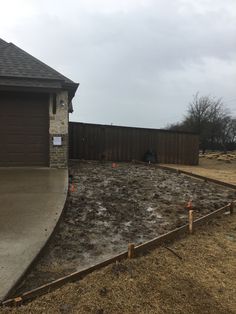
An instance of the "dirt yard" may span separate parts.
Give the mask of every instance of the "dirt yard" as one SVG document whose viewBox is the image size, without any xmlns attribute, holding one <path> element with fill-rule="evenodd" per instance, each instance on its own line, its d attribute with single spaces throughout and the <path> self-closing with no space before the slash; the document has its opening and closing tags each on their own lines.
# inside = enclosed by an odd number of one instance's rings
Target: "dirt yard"
<svg viewBox="0 0 236 314">
<path fill-rule="evenodd" d="M 197 230 L 193 235 L 181 239 L 168 246 L 179 255 L 181 259 L 165 248 L 161 247 L 153 251 L 149 255 L 131 260 L 126 260 L 120 263 L 113 264 L 101 270 L 88 275 L 82 280 L 72 284 L 68 284 L 58 290 L 41 297 L 22 307 L 10 309 L 3 309 L 1 313 L 66 313 L 123 314 L 141 313 L 156 314 L 232 314 L 236 312 L 236 215 L 220 217 L 212 223 Z"/>
<path fill-rule="evenodd" d="M 182 225 L 187 222 L 187 211 L 185 207 L 189 199 L 193 199 L 193 204 L 195 211 L 195 219 L 226 204 L 236 198 L 235 191 L 222 187 L 168 171 L 160 169 L 153 165 L 152 166 L 129 163 L 118 163 L 114 169 L 111 163 L 87 162 L 76 162 L 71 164 L 70 172 L 73 176 L 73 183 L 74 189 L 70 194 L 65 214 L 51 243 L 44 253 L 42 257 L 18 288 L 17 294 L 36 287 L 42 284 L 53 280 L 77 270 L 90 266 L 127 249 L 128 242 L 133 242 L 137 244 L 141 243 Z"/>
</svg>

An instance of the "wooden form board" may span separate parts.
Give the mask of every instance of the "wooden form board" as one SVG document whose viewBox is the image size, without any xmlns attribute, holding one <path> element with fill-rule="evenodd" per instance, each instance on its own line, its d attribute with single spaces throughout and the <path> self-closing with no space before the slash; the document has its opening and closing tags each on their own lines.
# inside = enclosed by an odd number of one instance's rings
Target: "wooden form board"
<svg viewBox="0 0 236 314">
<path fill-rule="evenodd" d="M 1 302 L 1 306 L 13 306 L 33 299 L 37 297 L 52 291 L 60 287 L 69 282 L 73 282 L 78 280 L 82 278 L 86 275 L 94 271 L 102 268 L 117 261 L 119 261 L 128 257 L 128 250 L 113 257 L 91 267 L 85 269 L 81 271 L 75 272 L 68 275 L 60 278 L 49 283 L 32 290 L 24 293 L 18 297 L 6 300 Z M 139 245 L 134 248 L 134 252 L 135 256 L 142 254 L 167 242 L 174 240 L 180 236 L 188 232 L 189 225 L 186 224 L 167 233 L 163 235 L 157 237 L 140 245 Z M 201 225 L 231 209 L 232 205 L 231 203 L 219 209 L 218 209 L 213 212 L 198 219 L 193 222 L 193 226 L 194 228 Z M 233 202 L 235 205 L 236 201 Z"/>
</svg>

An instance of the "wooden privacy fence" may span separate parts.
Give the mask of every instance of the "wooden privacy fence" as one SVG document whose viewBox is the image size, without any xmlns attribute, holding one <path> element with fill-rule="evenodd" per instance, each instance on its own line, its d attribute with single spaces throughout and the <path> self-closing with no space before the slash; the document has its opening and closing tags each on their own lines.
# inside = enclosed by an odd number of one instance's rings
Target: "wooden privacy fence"
<svg viewBox="0 0 236 314">
<path fill-rule="evenodd" d="M 151 129 L 127 127 L 92 124 L 85 123 L 69 122 L 69 158 L 72 159 L 98 160 L 117 161 L 143 160 L 144 156 L 148 149 L 152 149 L 156 152 L 158 162 L 163 163 L 169 163 L 193 165 L 198 164 L 199 142 L 198 135 L 191 133 L 187 133 L 156 129 Z"/>
</svg>

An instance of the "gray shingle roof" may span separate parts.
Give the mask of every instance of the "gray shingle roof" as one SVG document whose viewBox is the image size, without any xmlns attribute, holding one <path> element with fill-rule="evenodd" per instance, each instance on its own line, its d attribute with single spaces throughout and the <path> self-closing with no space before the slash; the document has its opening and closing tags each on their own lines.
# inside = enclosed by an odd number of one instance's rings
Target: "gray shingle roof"
<svg viewBox="0 0 236 314">
<path fill-rule="evenodd" d="M 7 41 L 6 43 L 3 39 L 0 38 L 0 47 L 4 45 L 7 45 Z"/>
<path fill-rule="evenodd" d="M 61 83 L 60 81 L 50 80 L 46 80 L 34 79 L 30 78 L 26 79 L 19 78 L 19 79 L 8 77 L 0 77 L 0 86 L 6 86 L 25 87 L 29 87 L 27 88 L 34 87 L 42 88 L 61 89 L 62 87 Z"/>
<path fill-rule="evenodd" d="M 69 88 L 74 94 L 78 86 L 79 85 L 63 75 L 37 59 L 23 50 L 16 46 L 12 43 L 8 43 L 0 38 L 0 86 L 5 84 L 8 86 L 10 85 L 21 86 L 34 87 L 46 87 L 59 86 L 62 88 Z"/>
</svg>

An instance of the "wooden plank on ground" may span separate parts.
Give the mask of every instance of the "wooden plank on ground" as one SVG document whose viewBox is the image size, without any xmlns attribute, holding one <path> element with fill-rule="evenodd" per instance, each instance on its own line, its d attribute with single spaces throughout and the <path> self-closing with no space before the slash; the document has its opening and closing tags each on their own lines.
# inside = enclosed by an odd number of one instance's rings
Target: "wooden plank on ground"
<svg viewBox="0 0 236 314">
<path fill-rule="evenodd" d="M 128 251 L 122 253 L 93 266 L 80 271 L 75 272 L 66 276 L 60 278 L 30 291 L 23 293 L 22 295 L 15 298 L 9 299 L 1 303 L 2 306 L 15 306 L 20 299 L 20 303 L 30 300 L 47 293 L 58 288 L 62 286 L 66 283 L 76 281 L 82 278 L 86 275 L 94 271 L 102 268 L 110 264 L 128 257 Z M 186 224 L 169 232 L 165 234 L 132 248 L 133 255 L 144 253 L 165 243 L 175 239 L 179 236 L 187 233 L 190 225 Z M 219 209 L 218 209 L 213 212 L 198 219 L 193 222 L 194 227 L 196 227 L 204 223 L 205 223 L 221 214 L 230 209 L 232 205 L 230 203 Z M 235 201 L 232 203 L 235 204 Z"/>
</svg>

